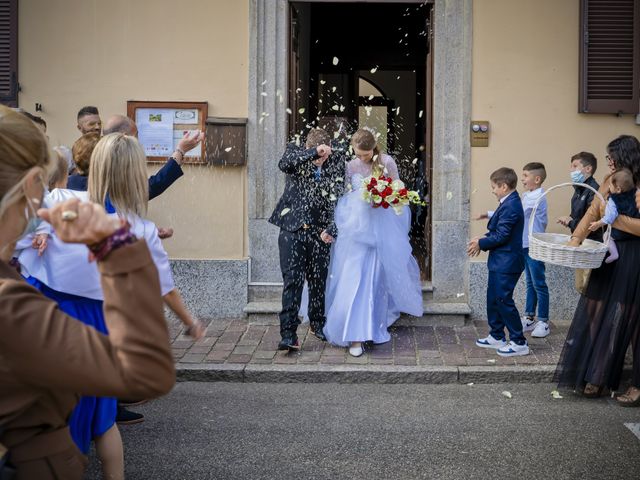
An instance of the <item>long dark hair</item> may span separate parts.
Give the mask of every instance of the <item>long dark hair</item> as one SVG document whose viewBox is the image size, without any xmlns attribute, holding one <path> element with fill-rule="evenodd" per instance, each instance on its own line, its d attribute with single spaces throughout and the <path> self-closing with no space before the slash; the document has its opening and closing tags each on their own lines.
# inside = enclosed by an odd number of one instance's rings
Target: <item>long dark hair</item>
<svg viewBox="0 0 640 480">
<path fill-rule="evenodd" d="M 607 151 L 614 163 L 616 170 L 626 168 L 632 172 L 634 182 L 637 186 L 640 185 L 640 142 L 636 137 L 629 135 L 621 135 L 610 142 L 607 146 Z"/>
</svg>

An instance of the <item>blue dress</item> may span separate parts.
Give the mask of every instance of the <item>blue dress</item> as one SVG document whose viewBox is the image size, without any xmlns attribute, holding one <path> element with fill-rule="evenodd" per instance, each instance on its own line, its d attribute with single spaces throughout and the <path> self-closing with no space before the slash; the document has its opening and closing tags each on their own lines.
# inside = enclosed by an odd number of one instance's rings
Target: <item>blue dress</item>
<svg viewBox="0 0 640 480">
<path fill-rule="evenodd" d="M 91 441 L 96 437 L 104 434 L 114 425 L 117 411 L 117 402 L 116 398 L 83 396 L 74 409 L 68 421 L 72 438 L 81 451 L 85 454 L 89 453 Z M 34 286 L 46 296 L 56 302 L 62 311 L 103 333 L 108 335 L 103 312 L 103 301 L 86 298 L 70 294 L 59 292 L 48 287 L 34 277 L 28 277 L 27 282 Z"/>
<path fill-rule="evenodd" d="M 372 341 L 376 343 L 384 343 L 390 340 L 388 329 L 403 312 L 420 317 L 423 312 L 419 267 L 413 255 L 408 235 L 410 227 L 410 209 L 406 206 L 398 216 L 393 209 L 373 208 L 362 199 L 362 181 L 367 172 L 363 172 L 361 162 L 355 158 L 350 164 L 352 191 L 340 198 L 335 213 L 335 222 L 339 233 L 332 249 L 327 283 L 325 304 L 326 324 L 323 330 L 329 342 L 339 346 L 347 346 L 352 342 Z M 397 170 L 391 157 L 385 156 L 384 160 L 391 176 L 397 178 Z"/>
</svg>

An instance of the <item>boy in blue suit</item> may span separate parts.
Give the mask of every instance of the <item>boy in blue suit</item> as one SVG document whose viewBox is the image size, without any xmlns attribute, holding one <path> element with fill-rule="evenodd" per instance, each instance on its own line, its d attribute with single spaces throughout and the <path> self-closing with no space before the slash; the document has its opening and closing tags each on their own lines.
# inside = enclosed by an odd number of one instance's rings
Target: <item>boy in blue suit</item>
<svg viewBox="0 0 640 480">
<path fill-rule="evenodd" d="M 522 204 L 516 189 L 518 178 L 513 169 L 503 167 L 492 173 L 490 177 L 492 192 L 500 202 L 495 212 L 479 216 L 479 219 L 490 218 L 487 227 L 489 231 L 484 237 L 476 237 L 468 243 L 468 256 L 478 256 L 481 250 L 490 252 L 487 264 L 489 272 L 487 291 L 487 316 L 490 329 L 489 336 L 476 340 L 476 345 L 483 348 L 492 348 L 497 350 L 498 355 L 506 357 L 528 355 L 529 349 L 524 335 L 520 316 L 513 299 L 513 291 L 524 269 L 525 262 L 523 253 L 522 242 L 524 223 L 524 214 Z M 510 343 L 507 343 L 504 330 L 505 326 L 509 332 Z"/>
</svg>

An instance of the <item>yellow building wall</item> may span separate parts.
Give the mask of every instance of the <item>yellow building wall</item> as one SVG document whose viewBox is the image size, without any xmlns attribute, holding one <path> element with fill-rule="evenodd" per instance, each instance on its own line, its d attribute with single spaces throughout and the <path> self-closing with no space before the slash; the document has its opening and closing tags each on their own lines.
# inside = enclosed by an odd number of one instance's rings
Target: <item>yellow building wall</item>
<svg viewBox="0 0 640 480">
<path fill-rule="evenodd" d="M 104 122 L 112 114 L 126 114 L 126 100 L 209 101 L 209 116 L 246 117 L 248 110 L 249 0 L 195 0 L 185 3 L 168 0 L 19 0 L 19 46 L 20 106 L 33 113 L 36 101 L 43 105 L 42 117 L 48 122 L 48 132 L 52 145 L 71 145 L 79 136 L 76 126 L 76 113 L 83 105 L 96 105 Z M 159 225 L 175 229 L 174 237 L 163 243 L 172 258 L 203 259 L 236 259 L 246 257 L 246 168 L 184 166 L 185 175 L 160 197 L 150 203 L 149 217 Z M 158 167 L 150 165 L 150 174 Z"/>
<path fill-rule="evenodd" d="M 496 200 L 490 192 L 488 175 L 498 167 L 509 166 L 521 175 L 523 166 L 528 162 L 539 161 L 545 164 L 548 176 L 543 186 L 547 188 L 569 180 L 570 156 L 581 151 L 591 151 L 598 158 L 598 169 L 595 176 L 600 183 L 606 172 L 605 148 L 609 141 L 621 134 L 630 134 L 640 137 L 640 129 L 633 116 L 578 114 L 579 62 L 579 0 L 473 0 L 472 119 L 491 121 L 490 143 L 488 148 L 471 147 L 471 215 L 496 208 Z M 549 208 L 549 231 L 568 233 L 568 229 L 555 224 L 557 217 L 570 214 L 571 187 L 553 191 L 547 195 Z M 486 221 L 476 221 L 471 224 L 471 236 L 481 235 L 485 232 Z"/>
</svg>

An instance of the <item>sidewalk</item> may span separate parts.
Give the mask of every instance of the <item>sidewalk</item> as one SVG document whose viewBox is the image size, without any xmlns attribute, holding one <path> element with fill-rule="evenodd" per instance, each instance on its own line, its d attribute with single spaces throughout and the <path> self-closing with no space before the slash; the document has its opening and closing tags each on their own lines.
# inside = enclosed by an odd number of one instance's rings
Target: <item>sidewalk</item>
<svg viewBox="0 0 640 480">
<path fill-rule="evenodd" d="M 206 337 L 196 342 L 183 334 L 181 326 L 173 320 L 170 325 L 173 352 L 179 379 L 201 381 L 315 382 L 425 383 L 551 382 L 568 328 L 551 323 L 552 333 L 543 340 L 528 337 L 531 351 L 529 356 L 505 358 L 500 357 L 492 350 L 475 347 L 475 339 L 487 335 L 487 324 L 481 321 L 470 322 L 462 327 L 438 327 L 398 326 L 391 329 L 392 341 L 386 344 L 371 346 L 361 358 L 350 357 L 345 348 L 335 347 L 320 341 L 308 332 L 308 325 L 300 325 L 298 334 L 302 347 L 299 352 L 289 353 L 276 350 L 280 338 L 278 325 L 251 325 L 246 319 L 203 321 L 209 324 Z"/>
</svg>

